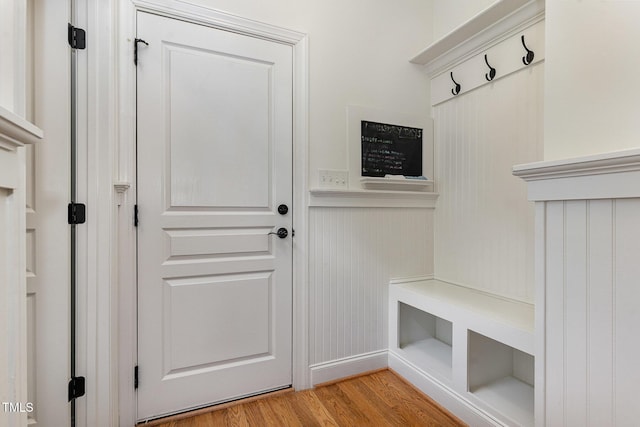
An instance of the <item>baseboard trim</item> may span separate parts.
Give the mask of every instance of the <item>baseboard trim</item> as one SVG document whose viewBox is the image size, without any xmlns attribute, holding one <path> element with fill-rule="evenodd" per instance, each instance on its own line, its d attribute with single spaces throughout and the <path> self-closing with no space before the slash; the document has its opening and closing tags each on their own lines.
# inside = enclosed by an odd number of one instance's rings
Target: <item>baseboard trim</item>
<svg viewBox="0 0 640 427">
<path fill-rule="evenodd" d="M 402 377 L 454 415 L 469 425 L 476 427 L 489 427 L 502 426 L 505 425 L 477 407 L 455 391 L 435 378 L 431 376 L 414 365 L 391 351 L 388 351 L 388 364 L 390 369 Z"/>
<path fill-rule="evenodd" d="M 310 366 L 311 378 L 311 385 L 315 386 L 367 372 L 383 369 L 388 367 L 388 350 L 385 349 L 380 351 L 372 352 L 335 360 Z"/>
</svg>

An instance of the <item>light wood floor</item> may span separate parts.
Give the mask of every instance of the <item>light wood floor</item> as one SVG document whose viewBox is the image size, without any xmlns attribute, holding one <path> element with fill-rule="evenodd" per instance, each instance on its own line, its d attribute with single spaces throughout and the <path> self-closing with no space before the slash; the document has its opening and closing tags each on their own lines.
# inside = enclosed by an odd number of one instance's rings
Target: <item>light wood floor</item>
<svg viewBox="0 0 640 427">
<path fill-rule="evenodd" d="M 244 426 L 250 427 L 273 426 L 281 427 L 296 426 L 431 426 L 435 427 L 462 426 L 466 425 L 388 369 L 299 392 L 287 392 L 222 407 L 194 416 L 178 420 L 174 419 L 163 423 L 154 422 L 154 426 L 167 427 Z"/>
</svg>

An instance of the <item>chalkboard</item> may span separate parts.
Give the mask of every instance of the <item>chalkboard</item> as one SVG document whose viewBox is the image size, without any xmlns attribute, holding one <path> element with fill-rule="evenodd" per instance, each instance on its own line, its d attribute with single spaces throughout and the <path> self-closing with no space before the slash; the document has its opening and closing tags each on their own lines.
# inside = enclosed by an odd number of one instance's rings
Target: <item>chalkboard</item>
<svg viewBox="0 0 640 427">
<path fill-rule="evenodd" d="M 362 120 L 361 129 L 362 176 L 381 177 L 388 175 L 422 176 L 422 141 L 423 129 L 373 122 Z"/>
</svg>

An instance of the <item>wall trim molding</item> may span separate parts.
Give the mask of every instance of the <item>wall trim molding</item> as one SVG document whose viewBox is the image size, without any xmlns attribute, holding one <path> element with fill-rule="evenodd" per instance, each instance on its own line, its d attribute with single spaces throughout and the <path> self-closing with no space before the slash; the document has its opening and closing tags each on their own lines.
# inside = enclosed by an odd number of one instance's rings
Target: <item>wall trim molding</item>
<svg viewBox="0 0 640 427">
<path fill-rule="evenodd" d="M 12 150 L 25 144 L 33 144 L 39 142 L 44 136 L 43 131 L 39 128 L 20 116 L 0 106 L 0 147 L 8 150 Z"/>
<path fill-rule="evenodd" d="M 627 150 L 567 159 L 538 162 L 513 166 L 513 175 L 521 178 L 528 183 L 528 199 L 532 201 L 553 200 L 571 200 L 640 197 L 640 149 Z"/>
<path fill-rule="evenodd" d="M 434 275 L 432 274 L 430 275 L 417 276 L 405 277 L 401 277 L 391 278 L 389 281 L 389 286 L 402 283 L 406 283 L 419 282 L 427 280 L 431 280 L 435 279 Z"/>
<path fill-rule="evenodd" d="M 312 365 L 310 367 L 312 386 L 356 375 L 370 371 L 386 368 L 388 365 L 388 349 L 372 352 Z"/>
<path fill-rule="evenodd" d="M 544 19 L 544 3 L 537 0 L 501 0 L 429 46 L 410 60 L 414 64 L 425 65 L 425 70 L 430 77 L 436 76 L 476 55 L 481 51 L 486 50 L 525 29 Z"/>
<path fill-rule="evenodd" d="M 311 189 L 309 192 L 308 203 L 310 207 L 364 207 L 368 208 L 375 207 L 402 208 L 435 208 L 439 193 L 408 191 L 359 190 L 321 189 Z"/>
<path fill-rule="evenodd" d="M 237 33 L 252 36 L 258 36 L 288 44 L 296 44 L 307 36 L 303 33 L 234 15 L 212 8 L 195 4 L 186 0 L 131 0 L 137 11 L 145 11 L 173 18 L 180 18 L 190 22 L 227 30 L 231 30 Z"/>
<path fill-rule="evenodd" d="M 504 425 L 500 421 L 490 415 L 438 380 L 388 349 L 367 353 L 310 366 L 313 386 L 346 378 L 371 371 L 388 368 L 403 379 L 436 401 L 459 418 L 470 425 L 482 427 L 490 427 Z"/>
<path fill-rule="evenodd" d="M 390 350 L 388 356 L 388 361 L 389 369 L 408 381 L 414 386 L 444 407 L 458 418 L 470 425 L 479 427 L 502 426 L 501 422 L 479 408 L 440 381 L 417 367 L 410 362 Z"/>
<path fill-rule="evenodd" d="M 640 170 L 640 149 L 627 150 L 559 160 L 544 161 L 513 166 L 513 174 L 527 181 L 562 178 L 577 176 L 599 175 L 607 173 L 615 173 Z"/>
</svg>

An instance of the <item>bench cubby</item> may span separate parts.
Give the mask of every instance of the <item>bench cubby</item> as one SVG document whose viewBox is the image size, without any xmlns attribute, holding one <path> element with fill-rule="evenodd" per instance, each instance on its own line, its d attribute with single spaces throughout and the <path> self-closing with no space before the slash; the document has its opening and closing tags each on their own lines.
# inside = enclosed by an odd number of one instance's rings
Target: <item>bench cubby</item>
<svg viewBox="0 0 640 427">
<path fill-rule="evenodd" d="M 476 397 L 480 405 L 499 412 L 519 425 L 524 426 L 534 426 L 534 357 L 514 348 L 470 330 L 468 334 L 468 391 Z"/>
<path fill-rule="evenodd" d="M 404 303 L 399 303 L 398 310 L 399 319 L 398 340 L 398 347 L 402 350 L 406 357 L 412 360 L 437 374 L 450 379 L 452 367 L 452 323 L 446 320 L 423 311 Z"/>
</svg>

